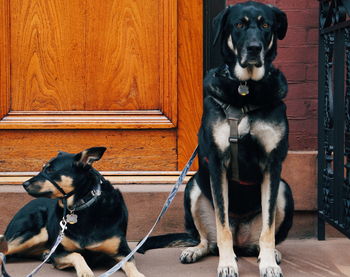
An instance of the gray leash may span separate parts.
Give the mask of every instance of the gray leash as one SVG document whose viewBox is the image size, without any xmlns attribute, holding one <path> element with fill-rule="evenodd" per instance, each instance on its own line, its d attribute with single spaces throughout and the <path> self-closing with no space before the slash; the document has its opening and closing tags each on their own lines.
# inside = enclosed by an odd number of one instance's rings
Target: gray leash
<svg viewBox="0 0 350 277">
<path fill-rule="evenodd" d="M 56 249 L 63 239 L 64 235 L 64 232 L 67 228 L 67 221 L 63 218 L 60 223 L 60 225 L 61 229 L 57 238 L 53 246 L 50 251 L 46 257 L 42 262 L 42 263 L 37 266 L 34 270 L 25 277 L 31 277 L 37 273 L 49 259 L 55 251 Z"/>
<path fill-rule="evenodd" d="M 107 277 L 113 274 L 121 268 L 137 251 L 146 241 L 160 220 L 168 209 L 170 205 L 177 193 L 179 189 L 179 188 L 183 181 L 197 154 L 198 150 L 198 146 L 197 146 L 181 173 L 178 179 L 164 204 L 162 209 L 157 219 L 152 227 L 148 233 L 136 247 L 122 260 L 106 272 L 99 276 L 100 277 Z"/>
</svg>

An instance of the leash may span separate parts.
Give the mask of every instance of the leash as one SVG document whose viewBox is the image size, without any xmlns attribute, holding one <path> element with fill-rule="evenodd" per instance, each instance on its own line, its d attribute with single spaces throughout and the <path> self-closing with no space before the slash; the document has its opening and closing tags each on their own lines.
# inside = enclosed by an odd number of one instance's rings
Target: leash
<svg viewBox="0 0 350 277">
<path fill-rule="evenodd" d="M 7 272 L 5 267 L 6 259 L 5 255 L 4 254 L 0 252 L 0 259 L 2 262 L 1 272 L 0 276 L 5 277 L 11 277 Z"/>
<path fill-rule="evenodd" d="M 55 251 L 63 239 L 64 235 L 64 232 L 67 228 L 67 222 L 64 216 L 60 222 L 60 225 L 61 229 L 57 238 L 49 253 L 48 254 L 42 262 L 42 263 L 38 265 L 35 269 L 32 270 L 32 272 L 25 276 L 27 277 L 31 277 L 37 273 L 49 259 Z"/>
<path fill-rule="evenodd" d="M 159 215 L 151 229 L 138 245 L 124 258 L 118 263 L 106 272 L 99 276 L 100 277 L 107 277 L 113 274 L 121 268 L 137 251 L 146 241 L 149 237 L 152 232 L 163 216 L 165 214 L 176 195 L 178 191 L 181 184 L 182 184 L 185 177 L 194 160 L 197 155 L 198 150 L 198 146 L 197 146 L 191 156 L 189 160 L 182 171 L 177 181 L 173 187 L 167 199 L 164 204 L 162 209 Z"/>
</svg>

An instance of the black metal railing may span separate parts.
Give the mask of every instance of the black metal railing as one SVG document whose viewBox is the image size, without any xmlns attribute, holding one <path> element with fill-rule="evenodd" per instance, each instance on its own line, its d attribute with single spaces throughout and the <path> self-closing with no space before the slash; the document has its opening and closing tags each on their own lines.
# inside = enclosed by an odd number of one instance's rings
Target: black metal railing
<svg viewBox="0 0 350 277">
<path fill-rule="evenodd" d="M 318 238 L 322 240 L 325 239 L 325 222 L 327 222 L 350 238 L 350 17 L 350 0 L 319 0 L 320 4 L 320 25 L 319 48 L 319 61 L 318 110 L 319 114 L 318 131 L 318 224 Z"/>
</svg>

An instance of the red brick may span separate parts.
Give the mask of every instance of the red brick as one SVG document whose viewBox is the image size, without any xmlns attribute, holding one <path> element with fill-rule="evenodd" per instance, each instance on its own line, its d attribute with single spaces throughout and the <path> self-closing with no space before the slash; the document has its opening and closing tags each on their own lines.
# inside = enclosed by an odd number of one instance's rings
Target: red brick
<svg viewBox="0 0 350 277">
<path fill-rule="evenodd" d="M 307 43 L 310 44 L 318 45 L 319 37 L 319 29 L 317 28 L 312 28 L 307 31 Z"/>
<path fill-rule="evenodd" d="M 260 2 L 262 3 L 276 5 L 276 0 L 255 0 L 256 2 Z M 241 0 L 240 1 L 234 0 L 227 0 L 227 4 L 231 5 L 242 2 L 246 2 L 245 1 L 241 1 Z"/>
<path fill-rule="evenodd" d="M 317 99 L 287 99 L 285 102 L 287 106 L 287 112 L 289 120 L 298 120 L 307 121 L 311 119 L 317 119 Z"/>
<path fill-rule="evenodd" d="M 317 9 L 318 11 L 319 7 L 319 1 L 317 0 L 306 0 L 308 3 L 308 8 L 313 9 Z"/>
<path fill-rule="evenodd" d="M 290 101 L 302 99 L 317 99 L 318 91 L 318 85 L 316 81 L 312 81 L 314 82 L 310 82 L 294 83 L 296 84 L 290 83 L 288 85 L 288 93 L 287 100 Z"/>
<path fill-rule="evenodd" d="M 306 75 L 306 79 L 309 81 L 317 81 L 318 79 L 318 64 L 310 64 L 312 65 L 307 65 Z"/>
<path fill-rule="evenodd" d="M 307 30 L 304 28 L 306 27 L 290 27 L 287 32 L 286 37 L 280 43 L 279 41 L 279 45 L 283 47 L 299 45 L 305 45 L 307 42 Z"/>
<path fill-rule="evenodd" d="M 308 8 L 309 4 L 307 3 L 312 0 L 276 0 L 276 6 L 284 10 L 293 9 L 297 9 L 299 10 Z"/>
<path fill-rule="evenodd" d="M 289 121 L 290 137 L 289 135 L 290 150 L 315 150 L 317 147 L 317 99 L 311 99 L 309 100 L 301 99 L 299 100 L 286 101 L 287 109 L 287 113 Z"/>
<path fill-rule="evenodd" d="M 290 26 L 297 27 L 295 26 L 312 27 L 317 28 L 318 26 L 318 10 L 314 9 L 308 9 L 306 10 L 297 10 L 287 11 L 288 22 L 289 26 Z"/>
<path fill-rule="evenodd" d="M 306 65 L 304 64 L 292 64 L 294 65 L 286 64 L 282 64 L 284 65 L 280 65 L 279 68 L 285 75 L 289 83 L 297 82 L 301 82 L 306 80 Z"/>
<path fill-rule="evenodd" d="M 278 55 L 276 61 L 278 63 L 291 63 L 289 62 L 296 63 L 304 63 L 308 64 L 312 63 L 316 63 L 318 58 L 318 47 L 316 46 L 300 46 L 296 47 L 279 47 L 278 51 Z"/>
<path fill-rule="evenodd" d="M 290 119 L 289 122 L 290 131 L 289 136 L 289 150 L 317 150 L 317 119 L 301 120 L 296 120 Z"/>
</svg>

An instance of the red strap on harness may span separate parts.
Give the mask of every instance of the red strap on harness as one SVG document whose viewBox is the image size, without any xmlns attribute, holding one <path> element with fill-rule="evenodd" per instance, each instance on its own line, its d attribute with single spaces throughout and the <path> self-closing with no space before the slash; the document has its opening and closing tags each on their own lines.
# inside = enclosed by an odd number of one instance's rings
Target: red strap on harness
<svg viewBox="0 0 350 277">
<path fill-rule="evenodd" d="M 237 181 L 240 185 L 245 186 L 254 186 L 257 184 L 253 182 L 238 181 Z"/>
<path fill-rule="evenodd" d="M 234 182 L 236 182 L 240 184 L 242 186 L 254 186 L 257 184 L 254 182 L 249 182 L 238 180 L 234 180 Z M 209 163 L 209 161 L 208 157 L 205 157 L 203 158 L 206 163 Z"/>
</svg>

